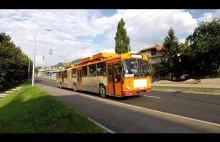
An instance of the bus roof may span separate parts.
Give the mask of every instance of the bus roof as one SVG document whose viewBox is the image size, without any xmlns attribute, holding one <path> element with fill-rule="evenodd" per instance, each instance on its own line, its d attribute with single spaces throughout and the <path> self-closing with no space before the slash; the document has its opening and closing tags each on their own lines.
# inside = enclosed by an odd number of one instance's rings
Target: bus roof
<svg viewBox="0 0 220 142">
<path fill-rule="evenodd" d="M 125 59 L 138 58 L 145 60 L 149 60 L 148 59 L 147 55 L 143 55 L 135 53 L 127 53 L 121 54 L 109 53 L 105 53 L 101 52 L 101 53 L 96 54 L 91 57 L 89 57 L 82 59 L 79 63 L 75 64 L 71 64 L 66 68 L 62 70 L 59 71 L 63 71 L 71 68 L 76 68 L 80 66 L 89 65 L 87 64 L 97 63 L 103 61 L 111 60 L 117 58 L 121 58 L 121 60 Z"/>
<path fill-rule="evenodd" d="M 106 53 L 103 52 L 96 54 L 91 57 L 88 57 L 81 60 L 78 65 L 81 65 L 86 64 L 90 62 L 91 64 L 91 62 L 95 62 L 100 61 L 107 58 L 118 56 L 118 54 L 112 53 Z"/>
</svg>

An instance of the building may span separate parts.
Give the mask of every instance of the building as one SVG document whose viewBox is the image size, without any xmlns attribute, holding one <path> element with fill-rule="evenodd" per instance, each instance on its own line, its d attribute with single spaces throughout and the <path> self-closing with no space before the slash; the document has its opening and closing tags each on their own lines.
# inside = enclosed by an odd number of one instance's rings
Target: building
<svg viewBox="0 0 220 142">
<path fill-rule="evenodd" d="M 149 64 L 155 64 L 159 62 L 160 62 L 161 59 L 160 58 L 162 55 L 163 50 L 163 46 L 161 45 L 156 45 L 152 47 L 149 47 L 145 48 L 138 52 L 138 54 L 144 54 L 148 55 L 149 59 Z"/>
<path fill-rule="evenodd" d="M 46 76 L 50 76 L 55 77 L 56 76 L 56 72 L 59 70 L 56 69 L 40 69 L 38 75 L 36 75 L 42 77 Z"/>
</svg>

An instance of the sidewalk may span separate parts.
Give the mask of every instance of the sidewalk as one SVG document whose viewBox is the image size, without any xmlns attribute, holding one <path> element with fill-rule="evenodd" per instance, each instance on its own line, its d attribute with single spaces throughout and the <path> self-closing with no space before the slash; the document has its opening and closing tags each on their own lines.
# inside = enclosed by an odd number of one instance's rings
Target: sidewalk
<svg viewBox="0 0 220 142">
<path fill-rule="evenodd" d="M 172 87 L 187 88 L 198 88 L 213 89 L 220 89 L 220 85 L 215 85 L 211 84 L 213 85 L 203 84 L 152 84 L 152 87 Z"/>
</svg>

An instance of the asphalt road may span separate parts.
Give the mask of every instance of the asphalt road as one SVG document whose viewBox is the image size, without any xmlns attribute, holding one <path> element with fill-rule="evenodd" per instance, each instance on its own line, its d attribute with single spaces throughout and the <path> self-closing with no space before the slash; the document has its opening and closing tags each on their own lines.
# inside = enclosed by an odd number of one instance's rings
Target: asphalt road
<svg viewBox="0 0 220 142">
<path fill-rule="evenodd" d="M 175 93 L 154 91 L 150 93 L 146 96 L 120 100 L 111 98 L 103 99 L 99 97 L 95 94 L 76 93 L 70 90 L 62 89 L 57 88 L 53 81 L 38 80 L 36 81 L 44 90 L 53 95 L 73 108 L 84 114 L 89 117 L 113 131 L 117 133 L 161 133 L 159 132 L 166 133 L 187 133 L 187 132 L 191 133 L 216 132 L 220 133 L 220 96 L 214 95 Z M 205 122 L 201 122 L 197 120 L 207 121 Z M 171 114 L 179 115 L 180 116 L 175 116 Z"/>
</svg>

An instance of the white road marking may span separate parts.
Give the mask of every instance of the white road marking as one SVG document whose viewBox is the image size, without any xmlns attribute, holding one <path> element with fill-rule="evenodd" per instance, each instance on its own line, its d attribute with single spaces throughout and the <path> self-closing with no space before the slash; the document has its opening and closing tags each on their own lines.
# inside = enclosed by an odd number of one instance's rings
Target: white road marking
<svg viewBox="0 0 220 142">
<path fill-rule="evenodd" d="M 202 123 L 215 126 L 220 127 L 220 124 L 210 122 L 196 119 L 182 116 L 173 114 L 160 111 L 146 108 L 138 106 L 127 104 L 115 101 L 109 100 L 102 98 L 92 96 L 88 95 L 82 93 L 74 92 L 74 94 L 79 94 L 77 95 L 83 96 L 89 98 L 93 98 L 93 99 L 105 101 L 119 104 L 125 106 L 136 108 L 149 111 L 162 114 L 175 117 L 187 120 L 194 121 L 201 123 Z M 67 92 L 68 92 L 70 91 L 66 90 L 60 89 Z"/>
<path fill-rule="evenodd" d="M 161 97 L 154 96 L 142 95 L 145 97 L 150 97 L 155 98 L 159 98 Z"/>
<path fill-rule="evenodd" d="M 87 116 L 89 120 L 93 122 L 97 125 L 99 126 L 105 130 L 110 133 L 116 133 L 111 130 L 107 128 L 99 123 L 92 119 Z"/>
</svg>

